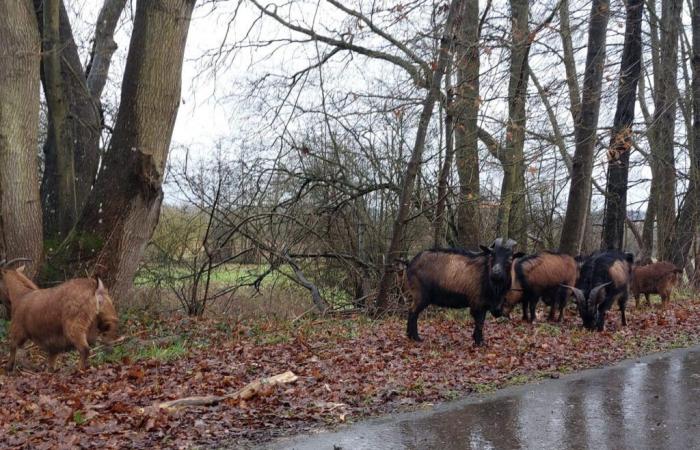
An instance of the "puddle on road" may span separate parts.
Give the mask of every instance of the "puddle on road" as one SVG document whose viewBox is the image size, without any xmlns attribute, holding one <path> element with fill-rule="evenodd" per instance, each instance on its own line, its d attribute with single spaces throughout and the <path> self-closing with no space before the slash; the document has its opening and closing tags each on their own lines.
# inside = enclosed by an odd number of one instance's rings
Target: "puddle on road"
<svg viewBox="0 0 700 450">
<path fill-rule="evenodd" d="M 564 448 L 587 449 L 677 449 L 700 448 L 700 403 L 695 392 L 700 388 L 700 349 L 673 352 L 664 357 L 651 357 L 637 363 L 628 363 L 615 367 L 587 372 L 537 384 L 508 389 L 492 395 L 444 405 L 432 412 L 405 414 L 354 424 L 339 431 L 279 441 L 265 448 L 306 449 L 331 449 L 340 447 L 344 450 L 373 449 L 527 449 Z"/>
</svg>

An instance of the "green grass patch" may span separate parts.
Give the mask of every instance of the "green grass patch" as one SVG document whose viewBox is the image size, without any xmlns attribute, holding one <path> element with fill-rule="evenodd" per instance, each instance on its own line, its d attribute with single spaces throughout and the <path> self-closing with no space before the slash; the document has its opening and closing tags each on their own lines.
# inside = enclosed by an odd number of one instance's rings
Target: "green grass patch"
<svg viewBox="0 0 700 450">
<path fill-rule="evenodd" d="M 538 324 L 538 330 L 546 335 L 554 337 L 559 336 L 563 333 L 560 327 L 549 323 L 546 323 L 542 322 Z"/>
<path fill-rule="evenodd" d="M 154 360 L 162 362 L 167 362 L 181 358 L 185 356 L 189 353 L 190 346 L 183 340 L 179 340 L 167 345 L 162 346 L 154 344 L 142 346 L 126 343 L 114 346 L 111 350 L 107 348 L 103 348 L 97 351 L 93 358 L 94 363 L 98 365 L 105 363 L 114 363 L 123 361 L 126 359 L 133 361 L 148 360 Z"/>
<path fill-rule="evenodd" d="M 472 386 L 472 388 L 474 392 L 479 393 L 491 393 L 497 390 L 497 387 L 495 383 L 478 383 Z"/>
<path fill-rule="evenodd" d="M 87 418 L 86 418 L 84 413 L 80 410 L 76 410 L 73 414 L 72 418 L 73 422 L 77 424 L 78 425 L 82 425 L 86 423 L 87 422 Z"/>
</svg>

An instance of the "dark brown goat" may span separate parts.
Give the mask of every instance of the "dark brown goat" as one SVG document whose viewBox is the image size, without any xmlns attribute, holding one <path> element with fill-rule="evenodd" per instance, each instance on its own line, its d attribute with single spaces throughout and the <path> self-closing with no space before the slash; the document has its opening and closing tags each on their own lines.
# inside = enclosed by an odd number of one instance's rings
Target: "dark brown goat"
<svg viewBox="0 0 700 450">
<path fill-rule="evenodd" d="M 483 345 L 483 326 L 488 310 L 497 318 L 501 315 L 504 296 L 510 286 L 510 267 L 512 263 L 512 251 L 515 241 L 499 238 L 488 248 L 482 247 L 483 253 L 474 253 L 456 249 L 430 250 L 419 253 L 409 264 L 406 270 L 405 292 L 412 301 L 412 307 L 409 313 L 407 325 L 407 336 L 419 342 L 417 323 L 418 315 L 430 304 L 452 308 L 470 308 L 470 312 L 475 322 L 473 337 L 476 345 Z"/>
<path fill-rule="evenodd" d="M 15 270 L 2 269 L 3 288 L 11 301 L 12 317 L 9 334 L 10 354 L 7 366 L 8 373 L 14 370 L 16 351 L 29 339 L 47 353 L 49 369 L 54 370 L 57 357 L 60 353 L 75 349 L 80 352 L 80 369 L 86 369 L 90 346 L 96 341 L 98 334 L 103 333 L 109 341 L 116 339 L 118 319 L 108 292 L 100 280 L 82 278 L 70 280 L 50 289 L 38 289 L 34 283 L 24 275 L 22 268 Z"/>
<path fill-rule="evenodd" d="M 663 261 L 642 266 L 633 266 L 632 280 L 630 285 L 632 294 L 635 299 L 635 306 L 639 307 L 640 294 L 644 294 L 647 304 L 650 305 L 650 294 L 659 294 L 664 306 L 669 300 L 672 292 L 679 281 L 682 271 L 672 263 Z"/>
<path fill-rule="evenodd" d="M 568 255 L 551 252 L 543 252 L 536 254 L 516 259 L 513 263 L 512 276 L 513 280 L 511 288 L 506 295 L 506 302 L 504 308 L 504 314 L 508 315 L 516 304 L 522 303 L 523 313 L 523 320 L 534 322 L 537 302 L 541 296 L 546 304 L 550 306 L 549 320 L 554 320 L 555 309 L 559 311 L 558 321 L 562 320 L 566 302 L 570 294 L 569 290 L 561 285 L 575 285 L 578 275 L 578 266 L 574 258 Z"/>
</svg>

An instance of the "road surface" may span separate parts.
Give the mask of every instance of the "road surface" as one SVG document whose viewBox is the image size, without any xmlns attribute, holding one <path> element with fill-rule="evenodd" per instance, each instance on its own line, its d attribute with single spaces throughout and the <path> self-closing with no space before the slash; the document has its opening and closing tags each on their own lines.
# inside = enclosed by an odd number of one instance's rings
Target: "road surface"
<svg viewBox="0 0 700 450">
<path fill-rule="evenodd" d="M 287 449 L 339 449 L 348 450 L 371 449 L 633 449 L 700 449 L 700 346 L 628 361 L 608 368 L 589 370 L 551 380 L 502 390 L 490 395 L 475 395 L 466 400 L 442 404 L 428 411 L 392 415 L 347 426 L 336 431 L 283 439 L 267 444 L 264 448 Z"/>
</svg>

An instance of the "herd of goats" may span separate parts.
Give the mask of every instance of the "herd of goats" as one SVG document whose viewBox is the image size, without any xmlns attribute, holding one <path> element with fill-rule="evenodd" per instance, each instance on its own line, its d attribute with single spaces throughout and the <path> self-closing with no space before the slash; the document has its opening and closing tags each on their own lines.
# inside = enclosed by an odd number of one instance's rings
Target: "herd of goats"
<svg viewBox="0 0 700 450">
<path fill-rule="evenodd" d="M 473 337 L 476 345 L 483 345 L 483 326 L 487 312 L 496 317 L 509 314 L 515 305 L 522 304 L 523 319 L 533 322 L 539 298 L 551 307 L 549 317 L 553 321 L 556 310 L 561 322 L 567 301 L 572 294 L 585 328 L 603 331 L 606 313 L 616 300 L 620 309 L 622 325 L 626 325 L 625 309 L 630 289 L 639 307 L 639 296 L 644 293 L 649 305 L 649 294 L 659 294 L 665 305 L 680 277 L 681 270 L 666 261 L 641 266 L 634 264 L 634 255 L 611 250 L 597 252 L 587 257 L 574 257 L 553 252 L 543 252 L 532 255 L 512 252 L 516 243 L 510 239 L 497 238 L 490 247 L 480 246 L 480 253 L 456 249 L 435 249 L 421 252 L 412 259 L 403 272 L 401 287 L 404 294 L 412 300 L 408 316 L 407 331 L 409 339 L 420 340 L 416 323 L 419 315 L 430 304 L 454 308 L 469 308 L 475 323 Z M 100 336 L 109 344 L 117 339 L 118 317 L 108 292 L 99 278 L 74 278 L 52 288 L 40 289 L 24 272 L 24 266 L 10 268 L 20 260 L 1 261 L 0 298 L 10 314 L 8 374 L 14 370 L 17 350 L 27 341 L 32 341 L 47 354 L 49 370 L 55 370 L 57 355 L 75 349 L 80 353 L 80 369 L 87 369 L 90 347 Z"/>
<path fill-rule="evenodd" d="M 540 297 L 550 308 L 549 319 L 554 321 L 555 311 L 559 312 L 557 321 L 561 321 L 568 298 L 572 295 L 585 328 L 600 331 L 604 329 L 606 313 L 616 300 L 619 306 L 622 325 L 626 325 L 625 309 L 630 289 L 638 307 L 640 295 L 644 294 L 649 305 L 649 294 L 659 294 L 665 306 L 681 276 L 682 270 L 667 262 L 658 262 L 645 265 L 634 265 L 634 254 L 611 250 L 599 251 L 587 256 L 573 256 L 547 251 L 531 255 L 513 252 L 516 241 L 497 238 L 490 247 L 480 246 L 480 253 L 457 249 L 437 249 L 424 251 L 415 256 L 402 272 L 401 290 L 411 301 L 407 324 L 407 334 L 410 339 L 420 341 L 417 325 L 418 315 L 430 304 L 453 308 L 469 308 L 475 323 L 473 337 L 476 345 L 483 345 L 483 325 L 488 311 L 495 317 L 509 314 L 515 305 L 521 304 L 523 319 L 531 322 L 535 319 L 536 307 Z"/>
</svg>

